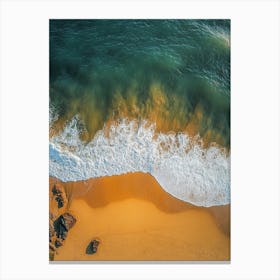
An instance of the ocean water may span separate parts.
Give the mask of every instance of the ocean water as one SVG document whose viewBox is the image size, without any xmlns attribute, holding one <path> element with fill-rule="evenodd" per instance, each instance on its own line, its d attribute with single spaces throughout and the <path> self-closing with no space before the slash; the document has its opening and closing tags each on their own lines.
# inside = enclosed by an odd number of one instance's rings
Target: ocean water
<svg viewBox="0 0 280 280">
<path fill-rule="evenodd" d="M 49 174 L 65 181 L 75 181 L 94 177 L 115 175 L 130 172 L 140 171 L 152 174 L 166 191 L 178 198 L 196 205 L 209 206 L 226 204 L 230 202 L 230 20 L 50 20 L 50 107 Z"/>
</svg>

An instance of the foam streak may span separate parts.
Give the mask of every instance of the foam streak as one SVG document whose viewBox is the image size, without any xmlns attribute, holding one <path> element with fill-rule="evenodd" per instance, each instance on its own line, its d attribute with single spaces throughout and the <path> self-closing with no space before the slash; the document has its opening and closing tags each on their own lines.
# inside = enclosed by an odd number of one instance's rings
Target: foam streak
<svg viewBox="0 0 280 280">
<path fill-rule="evenodd" d="M 155 177 L 165 191 L 182 200 L 201 206 L 223 205 L 230 203 L 230 156 L 226 155 L 219 147 L 202 148 L 198 143 L 193 143 L 188 135 L 182 133 L 176 134 L 156 134 L 154 125 L 148 125 L 147 121 L 139 124 L 135 121 L 122 120 L 116 125 L 111 125 L 107 136 L 105 129 L 98 131 L 92 141 L 88 143 L 82 142 L 79 137 L 78 124 L 79 120 L 76 116 L 66 126 L 62 133 L 51 138 L 49 146 L 49 174 L 63 181 L 75 181 L 104 176 L 109 176 L 139 171 L 149 173 Z"/>
</svg>

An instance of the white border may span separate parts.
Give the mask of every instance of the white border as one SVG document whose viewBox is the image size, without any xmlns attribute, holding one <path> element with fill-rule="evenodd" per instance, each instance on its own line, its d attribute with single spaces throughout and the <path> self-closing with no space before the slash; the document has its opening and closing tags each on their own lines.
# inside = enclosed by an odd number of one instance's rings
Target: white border
<svg viewBox="0 0 280 280">
<path fill-rule="evenodd" d="M 7 1 L 1 1 L 1 162 L 1 212 L 0 279 L 9 279 L 168 279 L 279 279 L 279 181 L 279 31 L 279 1 L 273 1 L 102 1 Z M 50 265 L 48 261 L 48 45 L 48 18 L 230 18 L 232 26 L 232 104 L 232 257 L 231 264 L 174 264 L 170 265 L 146 264 Z"/>
</svg>

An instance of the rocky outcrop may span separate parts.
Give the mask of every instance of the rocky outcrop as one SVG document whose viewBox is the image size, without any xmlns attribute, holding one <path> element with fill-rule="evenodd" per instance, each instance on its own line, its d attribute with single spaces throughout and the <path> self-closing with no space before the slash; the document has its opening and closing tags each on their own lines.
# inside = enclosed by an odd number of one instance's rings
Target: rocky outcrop
<svg viewBox="0 0 280 280">
<path fill-rule="evenodd" d="M 95 254 L 97 251 L 98 247 L 100 243 L 100 240 L 98 239 L 93 239 L 88 245 L 86 249 L 86 254 Z"/>
<path fill-rule="evenodd" d="M 74 216 L 69 213 L 65 213 L 61 215 L 60 214 L 59 218 L 54 221 L 53 226 L 54 224 L 54 229 L 58 238 L 62 238 L 64 241 L 67 236 L 68 231 L 73 227 L 76 222 L 76 220 Z"/>
<path fill-rule="evenodd" d="M 52 260 L 54 259 L 54 255 L 58 253 L 58 249 L 62 246 L 64 242 L 67 237 L 68 231 L 74 226 L 76 222 L 76 218 L 68 211 L 66 211 L 68 207 L 68 200 L 63 186 L 59 184 L 53 184 L 53 187 L 50 186 L 50 197 L 49 220 L 49 259 Z"/>
<path fill-rule="evenodd" d="M 63 240 L 60 239 L 56 239 L 54 244 L 56 248 L 57 248 L 63 245 Z"/>
<path fill-rule="evenodd" d="M 59 208 L 61 208 L 68 202 L 66 194 L 64 189 L 63 186 L 62 186 L 58 184 L 54 184 L 53 189 L 52 187 L 52 192 L 54 197 L 57 202 L 58 209 Z"/>
</svg>

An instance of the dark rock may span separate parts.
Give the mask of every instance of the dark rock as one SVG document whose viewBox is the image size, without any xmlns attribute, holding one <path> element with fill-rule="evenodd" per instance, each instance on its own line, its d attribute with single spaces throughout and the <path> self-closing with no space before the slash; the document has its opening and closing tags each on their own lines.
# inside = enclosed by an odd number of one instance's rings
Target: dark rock
<svg viewBox="0 0 280 280">
<path fill-rule="evenodd" d="M 66 231 L 64 231 L 61 237 L 63 241 L 64 240 L 67 238 L 68 232 Z"/>
<path fill-rule="evenodd" d="M 57 197 L 55 198 L 58 204 L 58 208 L 62 208 L 64 205 L 64 200 L 61 195 L 57 195 Z"/>
<path fill-rule="evenodd" d="M 55 225 L 56 231 L 56 236 L 59 238 L 65 239 L 67 235 L 67 231 L 68 231 L 64 225 L 63 225 L 59 220 L 57 225 Z"/>
<path fill-rule="evenodd" d="M 56 184 L 55 184 L 52 189 L 52 192 L 56 201 L 57 201 L 58 207 L 58 208 L 62 208 L 66 203 L 67 205 L 67 199 L 65 191 L 63 186 Z"/>
<path fill-rule="evenodd" d="M 97 251 L 98 247 L 100 243 L 101 242 L 97 239 L 95 239 L 91 241 L 88 245 L 86 249 L 86 254 L 95 254 Z"/>
<path fill-rule="evenodd" d="M 54 244 L 57 249 L 58 247 L 62 246 L 63 243 L 61 243 L 63 242 L 58 239 L 56 239 Z"/>
<path fill-rule="evenodd" d="M 52 189 L 53 194 L 56 195 L 60 194 L 64 192 L 64 190 L 63 186 L 56 184 L 55 183 Z"/>
<path fill-rule="evenodd" d="M 91 241 L 93 245 L 93 246 L 98 247 L 98 246 L 100 243 L 100 241 L 96 239 L 95 239 Z"/>
<path fill-rule="evenodd" d="M 54 227 L 56 234 L 56 235 L 58 238 L 62 238 L 64 240 L 67 236 L 67 234 L 68 230 L 72 228 L 76 222 L 76 220 L 73 215 L 72 215 L 69 213 L 64 213 L 56 220 L 54 222 Z"/>
</svg>

